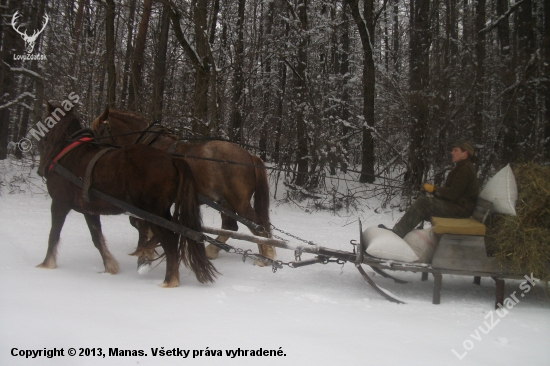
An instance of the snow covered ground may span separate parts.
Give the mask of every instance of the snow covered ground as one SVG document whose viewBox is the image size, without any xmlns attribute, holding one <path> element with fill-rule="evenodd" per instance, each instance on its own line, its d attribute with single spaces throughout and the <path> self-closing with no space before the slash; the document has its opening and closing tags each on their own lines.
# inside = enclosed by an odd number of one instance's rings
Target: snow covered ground
<svg viewBox="0 0 550 366">
<path fill-rule="evenodd" d="M 550 304 L 540 283 L 501 318 L 493 309 L 494 282 L 484 278 L 480 287 L 472 284 L 472 278 L 444 275 L 440 306 L 431 304 L 433 279 L 421 283 L 420 275 L 399 273 L 395 275 L 412 282 L 401 286 L 368 271 L 378 284 L 405 300 L 405 306 L 390 303 L 370 289 L 352 265 L 326 264 L 294 269 L 286 267 L 273 274 L 269 268 L 259 268 L 233 254 L 222 253 L 214 263 L 221 274 L 215 284 L 200 285 L 188 269 L 181 267 L 181 286 L 173 289 L 163 289 L 158 286 L 164 278 L 164 263 L 146 275 L 137 275 L 135 257 L 128 256 L 137 243 L 137 232 L 129 225 L 127 216 L 102 217 L 103 229 L 109 248 L 120 264 L 120 274 L 104 275 L 101 259 L 91 240 L 84 218 L 76 212 L 69 214 L 62 233 L 56 270 L 34 268 L 44 259 L 50 225 L 49 209 L 51 200 L 43 194 L 19 193 L 10 195 L 4 185 L 0 199 L 0 245 L 2 252 L 0 263 L 0 365 L 250 365 L 254 364 L 279 365 L 518 365 L 547 365 L 550 358 Z M 294 205 L 272 205 L 271 218 L 275 226 L 328 247 L 350 251 L 349 239 L 358 239 L 357 214 L 308 213 Z M 394 222 L 400 214 L 384 211 L 377 215 L 372 208 L 359 212 L 364 226 Z M 24 358 L 19 351 L 62 349 L 65 356 L 50 358 Z M 142 350 L 147 356 L 110 357 L 109 348 L 123 350 Z M 219 226 L 220 218 L 213 210 L 203 209 L 204 225 Z M 152 355 L 155 349 L 189 351 L 188 357 Z M 506 281 L 506 297 L 515 291 L 520 294 L 520 281 Z M 294 259 L 291 251 L 278 250 L 278 258 L 288 262 Z M 280 351 L 279 356 L 252 356 L 260 350 Z M 231 245 L 255 249 L 251 244 L 230 239 Z M 43 184 L 35 178 L 33 191 L 39 192 Z M 244 351 L 233 358 L 225 352 L 239 350 Z M 76 349 L 77 356 L 68 356 L 69 348 Z M 97 356 L 79 356 L 81 350 Z"/>
</svg>

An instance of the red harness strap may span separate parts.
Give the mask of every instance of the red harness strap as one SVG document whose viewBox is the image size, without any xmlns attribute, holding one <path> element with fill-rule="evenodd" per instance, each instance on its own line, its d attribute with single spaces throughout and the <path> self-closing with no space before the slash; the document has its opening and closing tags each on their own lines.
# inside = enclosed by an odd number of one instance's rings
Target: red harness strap
<svg viewBox="0 0 550 366">
<path fill-rule="evenodd" d="M 83 143 L 93 140 L 93 138 L 89 137 L 83 137 L 73 142 L 67 146 L 59 153 L 55 156 L 51 163 L 49 167 L 49 171 L 53 169 L 53 164 L 63 157 L 65 155 L 70 151 Z"/>
</svg>

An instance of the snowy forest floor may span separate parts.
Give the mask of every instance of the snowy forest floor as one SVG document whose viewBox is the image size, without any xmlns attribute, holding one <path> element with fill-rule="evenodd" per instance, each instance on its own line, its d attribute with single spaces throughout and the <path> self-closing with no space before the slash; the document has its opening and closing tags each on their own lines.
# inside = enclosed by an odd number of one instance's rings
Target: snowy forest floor
<svg viewBox="0 0 550 366">
<path fill-rule="evenodd" d="M 3 254 L 0 264 L 0 365 L 245 365 L 261 363 L 267 365 L 364 365 L 490 365 L 546 365 L 550 356 L 550 303 L 540 282 L 501 318 L 493 309 L 495 286 L 493 280 L 483 279 L 480 287 L 473 285 L 470 277 L 444 275 L 440 306 L 431 304 L 433 278 L 421 283 L 419 274 L 397 272 L 396 276 L 411 282 L 400 286 L 367 270 L 377 283 L 405 301 L 405 305 L 391 304 L 367 286 L 353 265 L 317 265 L 296 269 L 286 267 L 273 274 L 270 268 L 260 268 L 236 255 L 222 252 L 214 263 L 220 274 L 215 284 L 200 284 L 189 270 L 181 266 L 181 287 L 165 290 L 158 286 L 164 278 L 164 262 L 144 276 L 136 273 L 136 258 L 127 255 L 135 249 L 137 234 L 125 215 L 102 217 L 103 229 L 109 248 L 121 265 L 118 275 L 104 275 L 101 257 L 94 247 L 83 216 L 72 211 L 65 222 L 55 271 L 35 268 L 45 256 L 50 225 L 50 199 L 44 192 L 45 186 L 36 175 L 7 160 L 0 162 L 0 191 L 0 245 Z M 360 211 L 351 213 L 319 211 L 309 213 L 293 204 L 271 203 L 271 219 L 275 226 L 326 247 L 352 251 L 349 239 L 358 239 L 357 216 L 362 218 L 363 228 L 380 223 L 393 224 L 401 214 L 390 210 L 376 210 L 376 202 L 371 201 Z M 39 350 L 64 348 L 64 357 L 33 359 L 11 355 L 22 350 Z M 218 227 L 221 221 L 216 211 L 202 208 L 204 225 Z M 190 350 L 188 359 L 176 356 L 153 356 L 153 349 Z M 109 356 L 109 348 L 123 350 L 143 350 L 147 356 Z M 79 348 L 101 348 L 106 357 L 78 356 Z M 520 292 L 520 281 L 507 281 L 504 296 Z M 282 356 L 249 356 L 260 349 L 282 351 Z M 293 252 L 280 249 L 277 257 L 284 261 L 294 260 Z M 231 358 L 226 351 L 248 350 L 248 355 Z M 232 245 L 256 250 L 254 245 L 230 239 Z M 70 347 L 78 351 L 73 358 L 67 354 Z M 202 351 L 202 356 L 192 356 Z"/>
</svg>

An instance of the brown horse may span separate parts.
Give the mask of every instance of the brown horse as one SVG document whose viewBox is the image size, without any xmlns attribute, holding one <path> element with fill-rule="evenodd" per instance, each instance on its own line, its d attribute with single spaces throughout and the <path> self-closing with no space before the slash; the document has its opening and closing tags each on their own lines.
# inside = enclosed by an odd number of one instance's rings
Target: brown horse
<svg viewBox="0 0 550 366">
<path fill-rule="evenodd" d="M 97 137 L 102 137 L 116 145 L 125 146 L 136 143 L 146 143 L 161 150 L 183 154 L 194 157 L 185 159 L 190 166 L 196 180 L 198 192 L 231 211 L 265 228 L 263 233 L 251 231 L 255 234 L 267 237 L 270 236 L 269 205 L 269 189 L 265 167 L 263 161 L 235 144 L 223 141 L 212 141 L 197 143 L 189 143 L 179 142 L 177 138 L 165 129 L 159 133 L 135 133 L 147 129 L 151 126 L 145 119 L 132 113 L 120 111 L 108 107 L 104 113 L 93 121 L 91 127 Z M 237 221 L 221 213 L 223 229 L 238 231 Z M 146 229 L 141 222 L 133 222 L 140 232 L 140 240 L 137 247 L 142 247 L 147 240 Z M 272 259 L 275 259 L 275 249 L 269 246 L 258 244 L 260 254 Z M 210 244 L 206 247 L 207 256 L 211 259 L 217 258 L 220 249 Z M 229 238 L 221 235 L 217 239 L 224 242 Z M 238 164 L 223 164 L 220 160 L 234 162 Z M 249 204 L 254 194 L 254 208 Z M 263 266 L 264 262 L 256 261 L 256 265 Z"/>
<path fill-rule="evenodd" d="M 92 170 L 91 181 L 94 189 L 146 211 L 172 221 L 196 231 L 201 231 L 201 220 L 193 174 L 186 162 L 157 149 L 142 145 L 134 145 L 125 148 L 111 150 L 100 156 Z M 48 103 L 48 125 L 54 125 L 41 142 L 42 148 L 39 170 L 39 174 L 46 178 L 48 191 L 52 199 L 51 211 L 52 223 L 46 256 L 40 268 L 55 268 L 58 242 L 65 219 L 71 209 L 84 214 L 94 244 L 102 256 L 106 272 L 113 274 L 118 273 L 118 264 L 107 248 L 101 229 L 100 215 L 111 214 L 121 214 L 124 210 L 102 200 L 97 199 L 87 200 L 83 198 L 83 190 L 52 170 L 53 163 L 57 162 L 78 177 L 85 180 L 88 163 L 104 148 L 89 142 L 68 142 L 74 134 L 81 130 L 81 123 L 71 109 Z M 200 282 L 213 282 L 216 270 L 206 256 L 204 245 L 182 237 L 167 229 L 151 224 L 150 229 L 160 241 L 166 256 L 166 275 L 161 287 L 174 287 L 179 285 L 179 264 L 181 259 L 185 265 L 191 268 Z M 172 217 L 170 208 L 175 203 L 175 210 Z"/>
</svg>

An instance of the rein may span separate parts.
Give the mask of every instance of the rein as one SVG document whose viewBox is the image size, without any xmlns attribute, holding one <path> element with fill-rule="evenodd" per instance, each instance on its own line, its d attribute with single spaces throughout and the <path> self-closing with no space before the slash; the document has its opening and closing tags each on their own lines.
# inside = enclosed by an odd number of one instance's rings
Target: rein
<svg viewBox="0 0 550 366">
<path fill-rule="evenodd" d="M 179 154 L 175 153 L 177 146 L 185 140 L 190 141 L 194 140 L 197 141 L 205 140 L 210 141 L 221 141 L 228 142 L 262 151 L 260 148 L 252 145 L 237 142 L 215 137 L 187 137 L 189 138 L 178 139 L 170 146 L 166 152 L 174 156 L 178 157 L 216 162 L 265 169 L 310 176 L 313 173 L 305 173 L 297 172 L 293 170 L 274 167 L 264 167 L 252 164 L 241 163 L 233 161 L 202 157 L 184 154 Z M 149 145 L 161 134 L 174 135 L 174 132 L 167 128 L 160 125 L 160 122 L 156 121 L 148 125 L 145 130 L 113 135 L 109 127 L 109 136 L 103 136 L 95 137 L 96 140 L 107 139 L 113 139 L 116 137 L 132 135 L 140 135 L 133 143 L 137 143 Z M 400 179 L 391 178 L 373 174 L 366 173 L 348 168 L 347 171 L 354 173 L 363 174 L 388 181 L 392 181 L 402 183 Z M 356 182 L 356 180 L 343 178 L 333 178 L 339 180 Z M 369 184 L 387 187 L 387 184 L 375 183 Z M 151 127 L 158 127 L 158 130 L 150 130 Z M 143 138 L 147 133 L 147 136 L 144 140 Z M 395 188 L 403 187 L 401 185 Z M 263 151 L 269 151 L 264 149 Z"/>
</svg>

